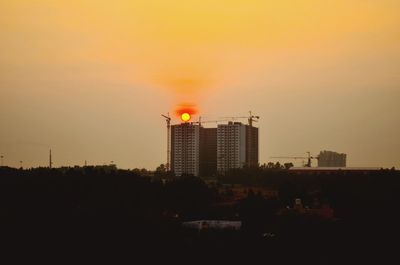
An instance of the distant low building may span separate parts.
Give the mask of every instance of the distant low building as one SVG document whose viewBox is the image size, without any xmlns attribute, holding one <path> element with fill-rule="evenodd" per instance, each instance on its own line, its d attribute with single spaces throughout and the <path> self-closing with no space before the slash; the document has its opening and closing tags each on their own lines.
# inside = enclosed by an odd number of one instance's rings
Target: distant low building
<svg viewBox="0 0 400 265">
<path fill-rule="evenodd" d="M 318 167 L 346 167 L 346 163 L 347 155 L 343 153 L 339 153 L 331 151 L 321 151 L 318 156 Z"/>
<path fill-rule="evenodd" d="M 187 228 L 190 228 L 198 230 L 206 230 L 210 229 L 219 230 L 240 230 L 242 223 L 241 221 L 237 221 L 219 220 L 199 220 L 197 221 L 193 221 L 183 222 L 183 226 Z"/>
<path fill-rule="evenodd" d="M 367 173 L 369 172 L 378 171 L 382 170 L 382 168 L 376 167 L 313 167 L 315 168 L 309 167 L 293 167 L 289 169 L 289 172 L 293 174 L 305 174 L 303 173 L 312 174 L 328 173 L 347 172 Z"/>
<path fill-rule="evenodd" d="M 301 215 L 305 215 L 318 217 L 326 219 L 330 219 L 334 218 L 334 211 L 330 206 L 330 205 L 325 203 L 319 206 L 320 207 L 310 208 L 307 206 L 304 207 L 300 198 L 296 198 L 294 204 L 293 208 L 288 207 L 284 208 L 281 209 L 278 213 L 278 215 L 288 215 L 292 214 Z"/>
</svg>

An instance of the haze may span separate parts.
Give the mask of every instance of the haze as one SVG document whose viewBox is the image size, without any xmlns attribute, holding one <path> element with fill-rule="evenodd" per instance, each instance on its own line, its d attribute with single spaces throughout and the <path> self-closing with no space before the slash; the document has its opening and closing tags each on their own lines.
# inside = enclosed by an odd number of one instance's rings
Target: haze
<svg viewBox="0 0 400 265">
<path fill-rule="evenodd" d="M 92 164 L 107 164 L 112 161 L 122 168 L 154 168 L 166 160 L 166 133 L 165 122 L 159 114 L 173 113 L 178 105 L 193 105 L 204 120 L 227 116 L 246 116 L 249 110 L 260 116 L 260 163 L 271 161 L 270 156 L 304 155 L 307 150 L 317 154 L 321 149 L 348 153 L 348 166 L 361 166 L 400 167 L 400 2 L 396 0 L 309 0 L 254 1 L 228 0 L 180 1 L 176 0 L 110 1 L 15 1 L 0 2 L 0 154 L 4 155 L 4 164 L 17 167 L 22 159 L 24 167 L 48 165 L 48 148 L 53 149 L 54 166 Z"/>
</svg>

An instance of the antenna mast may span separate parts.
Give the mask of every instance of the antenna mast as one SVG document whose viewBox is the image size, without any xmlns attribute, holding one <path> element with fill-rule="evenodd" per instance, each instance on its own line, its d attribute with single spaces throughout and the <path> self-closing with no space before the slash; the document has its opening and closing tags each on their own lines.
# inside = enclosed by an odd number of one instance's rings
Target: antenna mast
<svg viewBox="0 0 400 265">
<path fill-rule="evenodd" d="M 51 169 L 53 164 L 52 159 L 52 153 L 50 148 L 49 155 L 49 168 Z"/>
</svg>

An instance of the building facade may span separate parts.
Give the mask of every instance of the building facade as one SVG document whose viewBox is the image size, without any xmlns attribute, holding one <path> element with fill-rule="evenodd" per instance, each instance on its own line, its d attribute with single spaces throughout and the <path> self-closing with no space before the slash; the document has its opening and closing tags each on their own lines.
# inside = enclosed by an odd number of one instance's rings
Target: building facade
<svg viewBox="0 0 400 265">
<path fill-rule="evenodd" d="M 171 125 L 171 169 L 176 176 L 181 176 L 187 174 L 197 176 L 199 175 L 200 147 L 200 126 L 189 123 L 184 123 L 177 125 Z"/>
<path fill-rule="evenodd" d="M 319 153 L 318 160 L 318 167 L 346 167 L 346 165 L 347 155 L 343 153 L 339 153 L 331 151 L 322 151 Z"/>
<path fill-rule="evenodd" d="M 253 166 L 258 165 L 258 128 L 243 124 L 239 122 L 230 122 L 227 124 L 220 124 L 217 128 L 217 168 L 218 172 L 225 172 L 231 169 L 237 168 L 241 168 L 244 166 Z"/>
</svg>

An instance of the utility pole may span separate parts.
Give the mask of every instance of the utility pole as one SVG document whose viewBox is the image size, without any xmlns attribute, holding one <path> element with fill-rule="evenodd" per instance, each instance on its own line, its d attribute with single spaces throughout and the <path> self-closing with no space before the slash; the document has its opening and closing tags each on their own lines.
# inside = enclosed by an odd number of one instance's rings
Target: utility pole
<svg viewBox="0 0 400 265">
<path fill-rule="evenodd" d="M 0 156 L 1 160 L 1 167 L 5 166 L 4 165 L 4 156 L 2 155 Z"/>
<path fill-rule="evenodd" d="M 52 153 L 50 148 L 49 155 L 49 168 L 52 169 L 53 162 L 52 161 Z"/>
<path fill-rule="evenodd" d="M 23 161 L 22 160 L 18 162 L 20 162 L 20 169 L 23 169 Z"/>
</svg>

